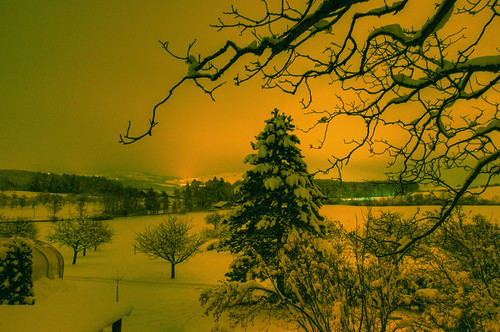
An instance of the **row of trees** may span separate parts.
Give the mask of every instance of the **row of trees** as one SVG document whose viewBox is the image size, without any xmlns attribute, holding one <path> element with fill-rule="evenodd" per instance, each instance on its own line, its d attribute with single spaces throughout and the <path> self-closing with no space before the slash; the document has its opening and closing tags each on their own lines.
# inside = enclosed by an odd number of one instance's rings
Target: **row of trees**
<svg viewBox="0 0 500 332">
<path fill-rule="evenodd" d="M 399 183 L 384 181 L 372 181 L 358 182 L 333 180 L 315 179 L 314 181 L 321 190 L 324 195 L 329 198 L 346 198 L 369 197 L 393 196 L 406 194 L 418 191 L 419 187 L 417 183 L 407 183 L 403 185 Z"/>
<path fill-rule="evenodd" d="M 216 203 L 223 201 L 232 203 L 234 200 L 234 194 L 233 190 L 234 186 L 230 183 L 226 182 L 221 178 L 214 177 L 214 178 L 205 182 L 194 180 L 190 183 L 189 182 L 180 190 L 175 193 L 177 197 L 182 197 L 182 204 L 186 211 L 195 211 L 206 210 L 212 207 Z"/>
<path fill-rule="evenodd" d="M 91 201 L 92 199 L 86 196 L 78 196 L 74 195 L 65 197 L 59 194 L 40 193 L 36 196 L 28 197 L 25 195 L 18 195 L 14 193 L 10 196 L 0 192 L 0 207 L 4 209 L 7 205 L 12 209 L 17 207 L 24 208 L 28 206 L 34 209 L 39 205 L 45 206 L 52 216 L 49 217 L 53 220 L 57 220 L 57 214 L 67 203 L 76 204 L 81 208 L 81 205 Z"/>
<path fill-rule="evenodd" d="M 58 219 L 57 214 L 62 210 L 65 205 L 70 204 L 75 205 L 77 214 L 81 216 L 86 213 L 87 208 L 86 206 L 90 203 L 94 203 L 99 202 L 99 198 L 86 195 L 77 195 L 73 194 L 67 195 L 43 193 L 39 193 L 35 196 L 29 197 L 25 195 L 18 195 L 14 193 L 10 196 L 0 192 L 0 207 L 4 208 L 8 205 L 11 209 L 17 207 L 24 208 L 28 206 L 34 209 L 40 205 L 45 207 L 50 212 L 50 219 L 54 221 Z"/>
<path fill-rule="evenodd" d="M 76 218 L 76 219 L 53 222 L 49 231 L 47 238 L 49 241 L 72 248 L 74 253 L 72 264 L 76 263 L 77 256 L 78 252 L 83 252 L 85 257 L 87 249 L 92 248 L 96 250 L 99 245 L 111 243 L 114 232 L 107 222 L 96 220 L 90 220 L 82 218 Z M 10 219 L 4 216 L 0 215 L 0 237 L 9 238 L 22 237 L 24 238 L 37 239 L 39 231 L 35 224 L 24 218 Z"/>
<path fill-rule="evenodd" d="M 35 192 L 61 193 L 86 194 L 92 195 L 119 190 L 123 185 L 117 180 L 112 180 L 104 177 L 94 176 L 83 176 L 72 174 L 59 174 L 38 172 L 7 170 L 0 170 L 0 191 L 7 190 L 32 191 Z"/>
<path fill-rule="evenodd" d="M 64 197 L 58 194 L 40 193 L 35 196 L 28 197 L 27 195 L 19 195 L 15 192 L 10 195 L 4 193 L 0 193 L 0 207 L 3 208 L 7 207 L 14 208 L 18 207 L 23 208 L 29 206 L 33 207 L 37 205 L 45 205 L 53 200 L 62 200 Z M 67 199 L 71 200 L 72 197 Z"/>
<path fill-rule="evenodd" d="M 72 264 L 76 263 L 78 252 L 82 252 L 85 257 L 87 249 L 94 248 L 95 251 L 99 245 L 111 242 L 114 232 L 108 224 L 102 221 L 81 219 L 75 219 L 71 220 L 58 221 L 52 224 L 51 228 L 47 237 L 52 242 L 67 246 L 73 249 L 73 257 Z"/>
<path fill-rule="evenodd" d="M 68 194 L 68 195 L 44 193 L 39 193 L 35 196 L 18 195 L 16 192 L 9 195 L 0 192 L 0 208 L 4 208 L 8 207 L 13 208 L 19 207 L 21 208 L 30 207 L 34 209 L 38 206 L 43 206 L 50 212 L 52 220 L 56 220 L 58 213 L 62 210 L 65 205 L 70 204 L 76 207 L 77 212 L 80 216 L 82 210 L 86 211 L 89 204 L 93 203 L 102 207 L 102 214 L 94 217 L 99 218 L 111 218 L 115 216 L 142 215 L 149 214 L 168 213 L 171 207 L 170 198 L 166 192 L 157 192 L 151 189 L 145 191 L 130 187 L 125 188 L 96 196 L 92 196 L 85 194 Z"/>
</svg>

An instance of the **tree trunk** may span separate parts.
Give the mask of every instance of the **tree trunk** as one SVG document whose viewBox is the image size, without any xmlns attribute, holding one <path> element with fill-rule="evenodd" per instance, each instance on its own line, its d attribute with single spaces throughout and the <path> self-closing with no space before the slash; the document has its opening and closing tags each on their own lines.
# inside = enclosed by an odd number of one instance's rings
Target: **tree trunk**
<svg viewBox="0 0 500 332">
<path fill-rule="evenodd" d="M 175 277 L 175 264 L 173 263 L 171 263 L 171 279 L 174 279 Z"/>
<path fill-rule="evenodd" d="M 86 254 L 86 248 L 84 248 L 83 251 L 83 255 L 85 258 Z"/>
<path fill-rule="evenodd" d="M 72 264 L 75 264 L 76 262 L 77 256 L 77 252 L 75 249 L 74 252 Z"/>
<path fill-rule="evenodd" d="M 286 291 L 285 286 L 285 279 L 283 275 L 278 275 L 276 281 L 278 290 L 283 294 L 285 294 Z"/>
</svg>

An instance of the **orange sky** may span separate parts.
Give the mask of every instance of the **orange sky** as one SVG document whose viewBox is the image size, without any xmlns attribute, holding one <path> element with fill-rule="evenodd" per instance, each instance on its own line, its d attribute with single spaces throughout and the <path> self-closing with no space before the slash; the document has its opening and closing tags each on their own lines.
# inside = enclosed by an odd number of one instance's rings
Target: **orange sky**
<svg viewBox="0 0 500 332">
<path fill-rule="evenodd" d="M 138 132 L 146 127 L 151 108 L 164 97 L 170 86 L 185 74 L 186 68 L 165 54 L 157 40 L 169 41 L 172 48 L 180 53 L 185 52 L 187 44 L 197 38 L 197 50 L 213 51 L 230 35 L 216 32 L 208 27 L 231 4 L 230 0 L 148 1 L 28 1 L 2 0 L 0 4 L 0 127 L 0 168 L 23 169 L 73 173 L 97 173 L 105 171 L 142 171 L 182 177 L 191 177 L 244 170 L 243 159 L 251 151 L 250 143 L 262 128 L 272 109 L 276 107 L 297 118 L 296 124 L 304 128 L 310 121 L 301 116 L 299 97 L 291 97 L 275 91 L 262 91 L 258 80 L 238 88 L 228 85 L 216 93 L 216 103 L 189 85 L 180 88 L 169 103 L 160 110 L 158 117 L 159 125 L 152 136 L 130 146 L 118 145 L 118 136 L 125 131 L 129 119 Z M 349 125 L 335 128 L 336 133 L 323 151 L 310 151 L 305 144 L 303 150 L 311 171 L 327 166 L 328 153 L 342 146 L 342 139 L 357 132 Z M 347 179 L 381 178 L 384 167 L 383 160 L 368 160 L 363 157 L 346 170 Z M 314 142 L 314 136 L 299 135 L 304 142 Z"/>
</svg>

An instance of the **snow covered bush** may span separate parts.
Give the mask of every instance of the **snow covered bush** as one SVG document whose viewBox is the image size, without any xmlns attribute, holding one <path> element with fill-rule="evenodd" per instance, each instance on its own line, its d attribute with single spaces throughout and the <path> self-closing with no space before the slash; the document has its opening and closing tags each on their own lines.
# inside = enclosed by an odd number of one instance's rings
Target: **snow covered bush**
<svg viewBox="0 0 500 332">
<path fill-rule="evenodd" d="M 224 215 L 218 212 L 211 212 L 213 213 L 209 213 L 205 218 L 206 223 L 213 226 L 215 231 L 216 230 L 217 230 L 221 223 L 223 218 L 224 218 Z"/>
<path fill-rule="evenodd" d="M 229 236 L 222 241 L 222 247 L 235 255 L 235 259 L 227 276 L 234 281 L 244 281 L 264 278 L 255 264 L 258 255 L 268 266 L 277 265 L 277 256 L 285 242 L 301 236 L 302 233 L 323 234 L 323 219 L 319 213 L 322 195 L 317 187 L 312 181 L 312 177 L 308 172 L 300 150 L 297 146 L 300 142 L 296 135 L 292 134 L 295 128 L 290 117 L 280 113 L 275 108 L 270 119 L 266 120 L 264 130 L 256 137 L 257 141 L 251 145 L 255 152 L 246 157 L 245 162 L 253 167 L 245 173 L 241 186 L 237 188 L 238 198 L 234 212 L 221 223 L 229 230 Z"/>
<path fill-rule="evenodd" d="M 418 288 L 416 284 L 421 274 L 426 272 L 427 267 L 421 265 L 422 258 L 417 247 L 413 247 L 404 254 L 394 254 L 396 250 L 405 244 L 418 227 L 414 219 L 407 220 L 402 219 L 401 215 L 389 212 L 376 212 L 369 211 L 364 224 L 361 228 L 347 233 L 349 256 L 353 259 L 356 272 L 354 278 L 358 294 L 358 301 L 351 304 L 343 314 L 345 315 L 343 328 L 350 331 L 384 331 L 394 329 L 395 325 L 393 317 L 397 311 L 405 307 L 409 307 L 414 294 Z"/>
<path fill-rule="evenodd" d="M 171 279 L 175 278 L 175 266 L 179 263 L 186 261 L 190 257 L 197 252 L 200 246 L 204 243 L 205 239 L 197 234 L 190 234 L 191 229 L 186 220 L 182 220 L 175 216 L 170 216 L 159 224 L 153 227 L 146 226 L 146 228 L 142 233 L 138 233 L 136 237 L 136 245 L 137 250 L 146 254 L 152 259 L 161 258 L 171 263 Z"/>
<path fill-rule="evenodd" d="M 5 217 L 0 215 L 0 237 L 14 237 L 37 238 L 38 230 L 35 224 L 31 222 L 25 218 L 19 217 L 15 220 L 11 220 Z"/>
<path fill-rule="evenodd" d="M 331 231 L 326 239 L 310 234 L 303 234 L 301 238 L 286 242 L 278 254 L 279 259 L 277 264 L 269 265 L 256 253 L 254 267 L 263 276 L 262 280 L 254 280 L 243 282 L 227 281 L 216 287 L 202 293 L 200 300 L 207 314 L 211 314 L 218 318 L 227 313 L 234 324 L 245 327 L 255 320 L 273 319 L 286 323 L 290 329 L 308 331 L 385 331 L 390 325 L 390 316 L 402 304 L 406 290 L 404 286 L 413 277 L 410 271 L 403 273 L 396 264 L 387 264 L 387 259 L 380 259 L 370 253 L 365 246 L 340 228 Z"/>
<path fill-rule="evenodd" d="M 374 271 L 382 277 L 372 283 L 365 290 L 365 299 L 377 299 L 372 303 L 380 308 L 384 306 L 395 312 L 404 309 L 409 319 L 406 323 L 407 329 L 416 331 L 455 330 L 465 331 L 494 330 L 500 327 L 495 323 L 500 316 L 499 302 L 500 277 L 498 260 L 499 254 L 500 232 L 498 226 L 479 215 L 474 217 L 466 216 L 458 210 L 441 228 L 403 253 L 398 253 L 399 249 L 418 233 L 419 228 L 428 226 L 423 223 L 430 222 L 426 218 L 405 220 L 398 214 L 382 212 L 376 216 L 369 214 L 365 226 L 365 231 L 357 235 L 360 247 L 381 263 L 377 268 L 362 268 L 366 272 L 358 277 L 361 282 Z M 358 269 L 366 264 L 359 262 L 360 253 L 356 254 Z M 427 218 L 434 216 L 430 213 Z M 379 272 L 380 267 L 384 273 Z"/>
<path fill-rule="evenodd" d="M 465 331 L 490 330 L 500 330 L 498 323 L 500 316 L 500 271 L 499 260 L 500 230 L 498 226 L 481 215 L 471 216 L 464 215 L 459 209 L 447 222 L 428 242 L 429 246 L 427 257 L 428 265 L 433 267 L 426 274 L 427 279 L 422 279 L 422 288 L 427 289 L 427 293 L 414 300 L 419 300 L 422 313 L 417 321 L 428 330 L 437 327 L 445 329 L 456 329 Z"/>
<path fill-rule="evenodd" d="M 426 217 L 418 220 L 416 218 L 404 219 L 399 214 L 383 212 L 368 215 L 364 231 L 351 233 L 349 237 L 354 241 L 358 241 L 356 253 L 356 265 L 358 270 L 363 271 L 358 277 L 360 283 L 366 285 L 363 289 L 363 298 L 367 305 L 365 309 L 365 320 L 369 320 L 372 312 L 382 318 L 385 314 L 405 312 L 406 320 L 398 325 L 412 331 L 458 330 L 463 331 L 494 330 L 500 327 L 495 323 L 500 316 L 499 303 L 499 292 L 500 278 L 498 261 L 500 232 L 498 226 L 486 220 L 483 216 L 467 217 L 459 211 L 448 219 L 444 226 L 403 253 L 397 251 L 418 233 L 418 228 L 425 227 Z M 390 315 L 386 315 L 386 327 L 391 324 Z M 365 254 L 372 258 L 364 259 Z"/>
<path fill-rule="evenodd" d="M 32 270 L 32 244 L 26 240 L 19 238 L 11 238 L 6 241 L 0 242 L 0 304 L 34 304 L 34 299 L 32 289 L 33 286 L 31 278 Z"/>
</svg>

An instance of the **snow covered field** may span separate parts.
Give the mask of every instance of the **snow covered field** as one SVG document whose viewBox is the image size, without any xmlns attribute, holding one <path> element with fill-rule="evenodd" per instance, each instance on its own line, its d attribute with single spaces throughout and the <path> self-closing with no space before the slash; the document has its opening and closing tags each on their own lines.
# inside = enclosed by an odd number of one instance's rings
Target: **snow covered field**
<svg viewBox="0 0 500 332">
<path fill-rule="evenodd" d="M 44 311 L 56 313 L 74 309 L 75 317 L 61 316 L 57 326 L 65 327 L 78 325 L 78 318 L 84 320 L 87 314 L 101 310 L 115 310 L 99 308 L 95 303 L 109 304 L 111 309 L 116 297 L 116 277 L 124 278 L 119 282 L 119 305 L 133 307 L 132 313 L 123 319 L 123 331 L 194 331 L 198 332 L 211 331 L 216 325 L 220 328 L 229 327 L 228 321 L 216 323 L 212 317 L 203 316 L 203 310 L 200 306 L 198 298 L 202 289 L 216 285 L 224 276 L 232 259 L 229 253 L 201 252 L 184 263 L 177 265 L 176 279 L 170 279 L 170 265 L 164 260 L 150 260 L 143 254 L 134 252 L 133 244 L 136 233 L 144 230 L 145 225 L 156 224 L 162 220 L 163 216 L 148 216 L 146 217 L 120 218 L 108 221 L 116 232 L 113 243 L 104 246 L 96 252 L 90 250 L 85 258 L 79 253 L 76 265 L 71 265 L 72 250 L 65 247 L 59 248 L 65 260 L 64 280 L 43 280 L 36 283 L 35 294 L 37 301 L 35 306 L 42 316 Z M 367 208 L 347 206 L 324 206 L 321 212 L 331 219 L 343 220 L 348 228 L 361 223 Z M 0 306 L 0 330 L 16 331 L 16 322 L 25 317 L 26 312 L 35 308 L 27 306 Z M 481 213 L 488 218 L 498 219 L 500 215 L 500 206 L 482 206 L 470 208 L 474 214 Z M 192 213 L 187 216 L 197 230 L 206 227 L 205 220 L 206 213 Z M 244 331 L 288 331 L 277 325 L 266 327 L 266 323 L 261 323 Z M 19 327 L 18 331 L 26 331 L 26 325 L 32 331 L 47 331 L 40 328 L 41 324 L 34 319 L 30 322 L 23 321 L 23 328 Z M 44 240 L 51 223 L 38 223 L 40 231 L 40 239 Z M 386 209 L 410 214 L 415 208 L 401 207 L 391 207 Z"/>
<path fill-rule="evenodd" d="M 216 285 L 219 280 L 223 280 L 232 257 L 228 254 L 211 252 L 202 252 L 176 267 L 177 271 L 175 280 L 170 279 L 170 264 L 162 260 L 149 260 L 145 255 L 138 252 L 134 254 L 133 244 L 136 232 L 142 231 L 146 225 L 159 223 L 163 216 L 149 216 L 147 217 L 121 218 L 109 221 L 116 233 L 112 243 L 104 246 L 96 252 L 89 250 L 85 258 L 79 253 L 76 265 L 71 265 L 72 250 L 66 247 L 59 248 L 65 259 L 64 281 L 43 280 L 34 284 L 37 300 L 35 306 L 43 307 L 42 314 L 45 310 L 65 312 L 63 308 L 76 302 L 92 304 L 97 303 L 114 303 L 116 298 L 116 276 L 123 277 L 119 284 L 119 304 L 130 304 L 133 308 L 132 314 L 123 319 L 123 331 L 209 331 L 217 324 L 212 317 L 203 316 L 203 310 L 199 304 L 198 298 L 202 289 Z M 27 306 L 0 306 L 0 331 L 2 326 L 10 331 L 16 331 L 16 320 L 23 320 L 23 313 L 34 309 Z M 194 213 L 187 215 L 196 229 L 207 227 L 204 220 L 207 213 Z M 25 331 L 27 327 L 32 331 L 46 331 L 39 326 L 53 326 L 34 321 L 18 326 L 18 331 Z M 60 324 L 64 327 L 78 325 L 78 319 L 72 323 L 72 316 L 60 317 Z M 38 223 L 40 231 L 39 239 L 44 239 L 50 226 L 48 222 Z M 87 317 L 89 312 L 100 309 L 89 305 L 75 316 Z M 260 331 L 264 324 L 250 330 Z M 280 331 L 279 327 L 272 327 L 269 331 Z M 227 322 L 218 324 L 228 326 Z"/>
</svg>

